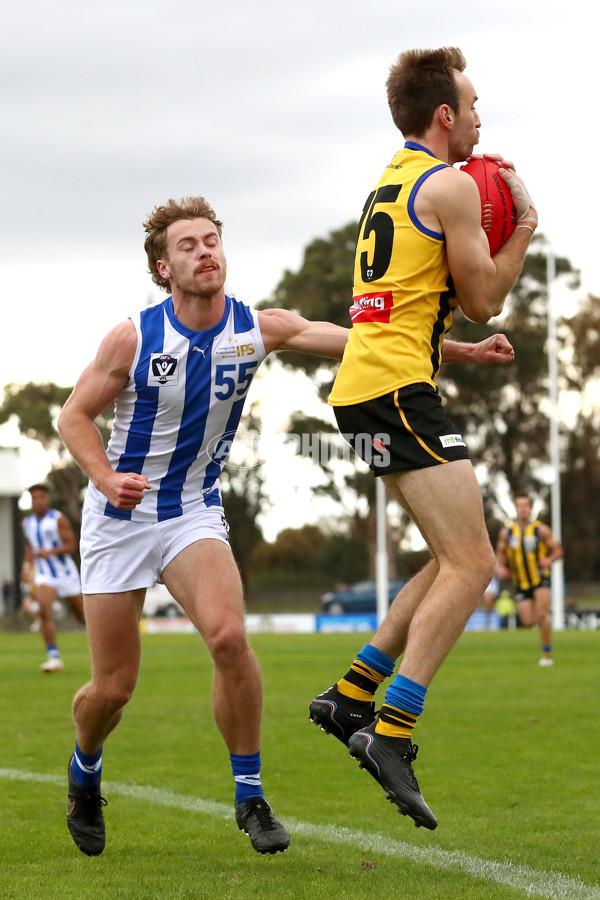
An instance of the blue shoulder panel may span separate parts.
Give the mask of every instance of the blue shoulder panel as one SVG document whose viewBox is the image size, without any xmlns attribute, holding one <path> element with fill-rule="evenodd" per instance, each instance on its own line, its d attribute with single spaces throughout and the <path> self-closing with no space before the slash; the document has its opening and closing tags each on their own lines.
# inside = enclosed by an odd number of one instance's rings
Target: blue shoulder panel
<svg viewBox="0 0 600 900">
<path fill-rule="evenodd" d="M 444 162 L 440 165 L 433 167 L 422 175 L 417 181 L 413 187 L 408 202 L 408 212 L 411 220 L 414 226 L 423 233 L 428 236 L 441 241 L 445 238 L 443 232 L 437 232 L 429 229 L 420 222 L 414 210 L 414 202 L 418 191 L 423 183 L 432 173 L 448 167 Z"/>
</svg>

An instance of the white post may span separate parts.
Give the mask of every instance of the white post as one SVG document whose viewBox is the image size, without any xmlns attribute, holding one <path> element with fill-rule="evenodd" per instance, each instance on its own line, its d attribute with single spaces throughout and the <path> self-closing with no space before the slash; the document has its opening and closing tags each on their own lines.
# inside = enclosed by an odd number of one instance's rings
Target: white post
<svg viewBox="0 0 600 900">
<path fill-rule="evenodd" d="M 550 413 L 550 461 L 553 474 L 551 489 L 551 525 L 553 534 L 556 540 L 562 542 L 561 516 L 560 476 L 559 417 L 558 388 L 558 347 L 556 322 L 553 297 L 553 288 L 555 280 L 555 257 L 552 248 L 548 244 L 546 255 L 548 338 L 548 358 Z M 551 595 L 552 623 L 553 630 L 559 631 L 564 629 L 564 577 L 563 560 L 557 560 L 552 567 Z"/>
<path fill-rule="evenodd" d="M 378 627 L 382 623 L 388 611 L 389 595 L 389 575 L 387 541 L 387 524 L 386 507 L 387 503 L 385 486 L 381 477 L 376 477 L 375 481 L 376 489 L 376 583 L 377 617 Z"/>
</svg>

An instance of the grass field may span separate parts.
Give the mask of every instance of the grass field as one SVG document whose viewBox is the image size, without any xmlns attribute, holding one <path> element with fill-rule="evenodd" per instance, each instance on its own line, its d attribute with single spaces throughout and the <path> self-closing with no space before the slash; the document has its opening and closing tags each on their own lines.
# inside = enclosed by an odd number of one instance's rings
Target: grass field
<svg viewBox="0 0 600 900">
<path fill-rule="evenodd" d="M 75 690 L 89 675 L 86 635 L 76 632 L 59 636 L 67 669 L 60 675 L 40 675 L 41 643 L 38 635 L 0 634 L 0 896 L 3 900 L 203 898 L 376 898 L 503 900 L 526 897 L 600 899 L 600 824 L 598 793 L 600 718 L 598 714 L 598 632 L 565 632 L 555 636 L 555 667 L 538 668 L 538 634 L 520 631 L 464 635 L 432 684 L 414 740 L 422 747 L 415 767 L 422 790 L 441 823 L 435 833 L 416 828 L 389 804 L 379 786 L 350 759 L 340 743 L 308 723 L 307 703 L 344 672 L 365 639 L 354 635 L 255 636 L 252 641 L 264 672 L 263 784 L 275 810 L 293 834 L 288 853 L 259 857 L 233 822 L 233 786 L 228 757 L 212 719 L 210 696 L 211 664 L 201 640 L 193 635 L 145 635 L 141 677 L 137 692 L 105 749 L 103 792 L 107 798 L 107 848 L 102 856 L 88 859 L 75 848 L 65 826 L 66 766 L 73 742 L 70 703 Z"/>
</svg>

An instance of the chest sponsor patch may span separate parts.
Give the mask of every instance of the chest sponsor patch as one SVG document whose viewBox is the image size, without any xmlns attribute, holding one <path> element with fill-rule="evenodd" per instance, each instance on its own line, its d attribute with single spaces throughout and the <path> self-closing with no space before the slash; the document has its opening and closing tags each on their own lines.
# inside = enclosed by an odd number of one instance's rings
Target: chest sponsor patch
<svg viewBox="0 0 600 900">
<path fill-rule="evenodd" d="M 234 338 L 226 338 L 224 343 L 216 345 L 213 351 L 214 355 L 222 359 L 229 358 L 248 358 L 254 356 L 257 352 L 253 342 L 248 340 L 248 334 L 246 333 Z"/>
<path fill-rule="evenodd" d="M 439 438 L 443 448 L 450 448 L 454 446 L 466 446 L 466 445 L 460 434 L 447 434 L 449 435 L 444 435 Z"/>
<path fill-rule="evenodd" d="M 174 352 L 172 353 L 152 353 L 150 356 L 150 362 L 148 372 L 148 386 L 156 386 L 173 385 L 178 385 L 179 363 L 180 352 Z"/>
<path fill-rule="evenodd" d="M 362 322 L 374 322 L 389 323 L 390 319 L 390 314 L 393 304 L 392 291 L 383 291 L 385 292 L 369 293 L 353 297 L 353 303 L 349 310 L 350 317 L 353 325 Z"/>
</svg>

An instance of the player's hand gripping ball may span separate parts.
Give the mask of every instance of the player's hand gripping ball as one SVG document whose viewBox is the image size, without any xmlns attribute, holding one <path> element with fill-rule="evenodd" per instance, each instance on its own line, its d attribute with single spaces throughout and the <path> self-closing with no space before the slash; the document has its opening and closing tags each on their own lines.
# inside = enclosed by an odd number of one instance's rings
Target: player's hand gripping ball
<svg viewBox="0 0 600 900">
<path fill-rule="evenodd" d="M 460 169 L 470 175 L 476 182 L 481 198 L 481 225 L 489 241 L 490 253 L 493 257 L 508 239 L 515 229 L 517 221 L 517 216 L 510 190 L 499 173 L 499 165 L 493 161 L 486 159 L 474 159 Z"/>
</svg>

